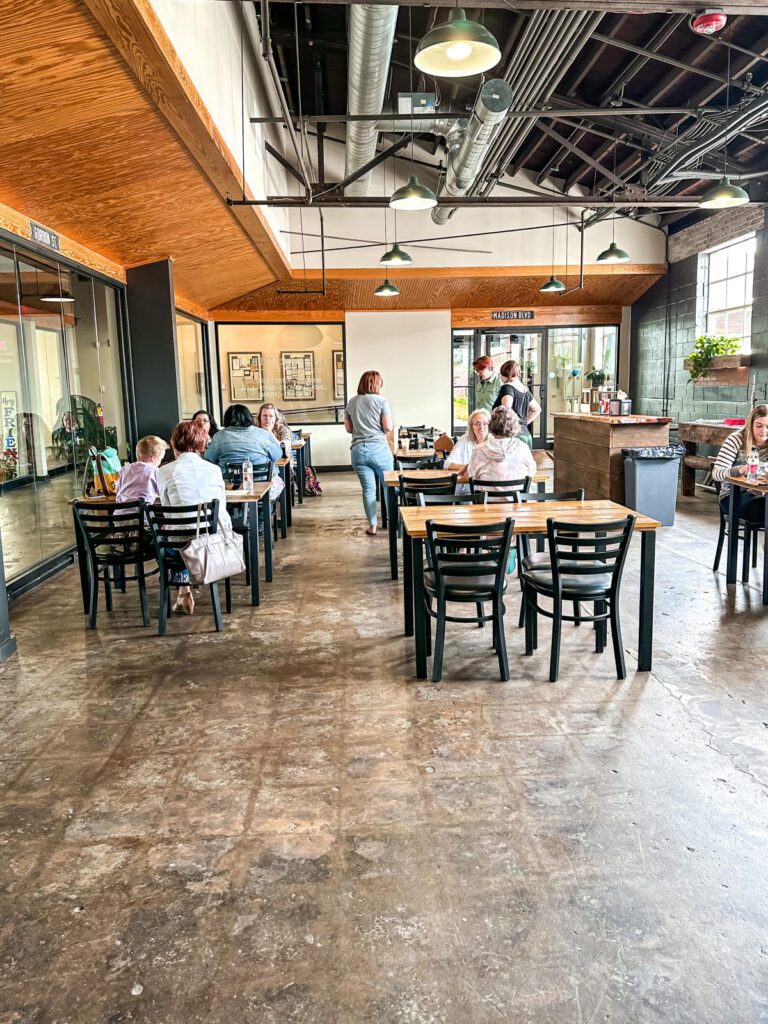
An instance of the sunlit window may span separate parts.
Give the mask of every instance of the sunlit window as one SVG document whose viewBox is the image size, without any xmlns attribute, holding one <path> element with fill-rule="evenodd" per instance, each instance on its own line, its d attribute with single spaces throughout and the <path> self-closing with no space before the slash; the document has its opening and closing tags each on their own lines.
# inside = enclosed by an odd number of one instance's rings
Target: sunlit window
<svg viewBox="0 0 768 1024">
<path fill-rule="evenodd" d="M 754 257 L 756 240 L 753 232 L 749 235 L 710 250 L 705 255 L 707 263 L 706 314 L 706 334 L 738 338 L 741 344 L 741 352 L 751 351 L 751 329 Z"/>
</svg>

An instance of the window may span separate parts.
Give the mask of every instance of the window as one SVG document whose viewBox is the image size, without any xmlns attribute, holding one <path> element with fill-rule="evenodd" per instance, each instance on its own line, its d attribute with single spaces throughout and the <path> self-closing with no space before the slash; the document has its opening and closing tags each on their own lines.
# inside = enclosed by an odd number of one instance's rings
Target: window
<svg viewBox="0 0 768 1024">
<path fill-rule="evenodd" d="M 217 327 L 222 411 L 233 403 L 245 404 L 255 415 L 263 403 L 270 402 L 281 408 L 291 426 L 343 422 L 346 399 L 344 356 L 344 329 L 341 323 L 255 323 L 229 324 L 219 323 Z"/>
<path fill-rule="evenodd" d="M 180 399 L 182 418 L 191 419 L 194 413 L 206 407 L 205 394 L 204 344 L 202 324 L 176 311 L 176 330 Z"/>
<path fill-rule="evenodd" d="M 751 329 L 754 257 L 756 240 L 754 233 L 708 251 L 702 256 L 706 261 L 706 334 L 738 338 L 741 344 L 741 351 L 749 352 L 751 348 Z"/>
</svg>

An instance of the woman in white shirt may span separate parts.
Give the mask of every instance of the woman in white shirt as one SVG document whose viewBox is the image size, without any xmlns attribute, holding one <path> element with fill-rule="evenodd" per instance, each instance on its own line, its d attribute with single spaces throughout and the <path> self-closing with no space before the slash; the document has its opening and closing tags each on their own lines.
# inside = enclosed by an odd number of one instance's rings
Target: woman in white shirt
<svg viewBox="0 0 768 1024">
<path fill-rule="evenodd" d="M 458 441 L 447 457 L 445 467 L 446 471 L 458 473 L 460 477 L 464 476 L 472 454 L 476 446 L 486 441 L 489 431 L 490 413 L 485 409 L 477 409 L 470 414 L 467 425 L 467 431 Z"/>
<path fill-rule="evenodd" d="M 493 411 L 490 421 L 490 436 L 485 442 L 475 448 L 471 456 L 467 470 L 468 478 L 483 481 L 504 481 L 521 479 L 534 476 L 536 472 L 536 463 L 527 444 L 519 439 L 521 427 L 520 421 L 514 410 L 501 406 Z M 494 488 L 488 487 L 490 500 Z"/>
<path fill-rule="evenodd" d="M 170 438 L 175 461 L 161 467 L 158 472 L 158 483 L 161 505 L 182 506 L 196 505 L 218 499 L 218 529 L 231 529 L 231 521 L 226 509 L 226 490 L 222 472 L 218 465 L 202 459 L 209 438 L 205 429 L 198 421 L 182 421 L 176 425 Z M 189 585 L 180 585 L 177 601 L 174 609 L 192 615 L 194 608 L 194 599 Z M 185 573 L 189 580 L 187 569 L 179 573 L 178 582 L 183 583 Z"/>
</svg>

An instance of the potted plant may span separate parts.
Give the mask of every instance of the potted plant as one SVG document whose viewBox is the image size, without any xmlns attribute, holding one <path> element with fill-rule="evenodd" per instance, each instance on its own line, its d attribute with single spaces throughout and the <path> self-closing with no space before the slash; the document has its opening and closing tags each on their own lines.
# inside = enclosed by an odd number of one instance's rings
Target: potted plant
<svg viewBox="0 0 768 1024">
<path fill-rule="evenodd" d="M 606 371 L 602 369 L 598 369 L 593 366 L 584 376 L 588 380 L 589 380 L 593 389 L 598 389 L 605 384 L 607 376 Z"/>
<path fill-rule="evenodd" d="M 729 369 L 743 365 L 748 365 L 748 357 L 742 357 L 737 355 L 740 343 L 737 338 L 704 334 L 695 339 L 693 351 L 685 358 L 684 365 L 690 372 L 689 382 L 694 382 L 710 375 L 712 369 Z"/>
</svg>

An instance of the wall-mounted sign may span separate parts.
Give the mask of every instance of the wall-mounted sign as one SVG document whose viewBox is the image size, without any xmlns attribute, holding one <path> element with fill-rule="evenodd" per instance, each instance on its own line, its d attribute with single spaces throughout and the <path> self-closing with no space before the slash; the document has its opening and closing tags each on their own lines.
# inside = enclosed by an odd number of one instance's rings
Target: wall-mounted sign
<svg viewBox="0 0 768 1024">
<path fill-rule="evenodd" d="M 60 236 L 56 233 L 35 222 L 30 221 L 30 233 L 31 240 L 59 252 L 61 251 Z"/>
<path fill-rule="evenodd" d="M 0 428 L 2 432 L 2 439 L 5 451 L 16 452 L 18 448 L 16 434 L 17 429 L 18 397 L 16 391 L 8 390 L 0 392 Z"/>
<path fill-rule="evenodd" d="M 509 310 L 507 311 L 493 311 L 491 314 L 491 320 L 534 320 L 534 310 Z"/>
</svg>

